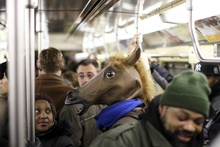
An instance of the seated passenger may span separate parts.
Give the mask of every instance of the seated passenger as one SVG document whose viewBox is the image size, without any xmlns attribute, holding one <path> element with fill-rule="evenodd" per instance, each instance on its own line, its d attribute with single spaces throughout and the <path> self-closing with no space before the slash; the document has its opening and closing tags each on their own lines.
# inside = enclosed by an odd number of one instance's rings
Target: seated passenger
<svg viewBox="0 0 220 147">
<path fill-rule="evenodd" d="M 73 147 L 73 143 L 70 137 L 72 131 L 69 123 L 63 120 L 63 121 L 58 123 L 55 119 L 56 113 L 56 109 L 54 104 L 48 95 L 47 95 L 43 93 L 36 93 L 35 96 L 35 122 L 36 137 L 38 137 L 41 143 L 41 147 Z"/>
</svg>

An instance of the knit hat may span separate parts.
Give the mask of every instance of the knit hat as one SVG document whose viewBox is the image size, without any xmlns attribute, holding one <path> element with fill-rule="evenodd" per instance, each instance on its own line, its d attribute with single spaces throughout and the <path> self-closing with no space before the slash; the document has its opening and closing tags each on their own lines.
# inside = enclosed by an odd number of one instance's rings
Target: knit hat
<svg viewBox="0 0 220 147">
<path fill-rule="evenodd" d="M 195 64 L 194 69 L 196 71 L 201 72 L 206 75 L 209 76 L 220 76 L 220 73 L 218 65 L 215 65 L 208 63 L 199 62 Z"/>
<path fill-rule="evenodd" d="M 176 75 L 169 85 L 160 99 L 159 104 L 176 107 L 187 109 L 200 113 L 207 117 L 208 117 L 210 104 L 209 99 L 208 97 L 211 90 L 210 89 L 208 85 L 207 78 L 202 73 L 196 72 L 192 70 L 186 70 Z"/>
</svg>

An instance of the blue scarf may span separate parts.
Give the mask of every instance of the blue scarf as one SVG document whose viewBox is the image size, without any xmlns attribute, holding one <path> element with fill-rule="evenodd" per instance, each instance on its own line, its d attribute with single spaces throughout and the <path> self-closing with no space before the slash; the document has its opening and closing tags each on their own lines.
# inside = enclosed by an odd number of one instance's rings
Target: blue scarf
<svg viewBox="0 0 220 147">
<path fill-rule="evenodd" d="M 138 99 L 134 98 L 133 99 L 125 100 L 114 104 L 107 107 L 103 109 L 102 110 L 98 115 L 97 114 L 95 118 L 97 121 L 97 128 L 103 131 L 107 130 L 109 128 L 118 120 L 123 116 L 132 110 L 139 105 L 142 104 L 142 101 Z"/>
</svg>

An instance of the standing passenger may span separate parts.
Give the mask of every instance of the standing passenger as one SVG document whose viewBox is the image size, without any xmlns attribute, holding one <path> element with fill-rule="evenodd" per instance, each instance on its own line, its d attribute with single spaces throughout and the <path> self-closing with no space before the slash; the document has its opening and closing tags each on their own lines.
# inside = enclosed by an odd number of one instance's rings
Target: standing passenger
<svg viewBox="0 0 220 147">
<path fill-rule="evenodd" d="M 73 147 L 73 143 L 70 137 L 67 137 L 71 135 L 71 129 L 70 125 L 66 120 L 62 122 L 57 123 L 56 119 L 55 121 L 56 115 L 56 110 L 55 106 L 53 102 L 48 95 L 47 95 L 43 93 L 36 93 L 35 96 L 35 123 L 36 137 L 38 137 L 41 143 L 41 147 Z"/>
<path fill-rule="evenodd" d="M 39 56 L 39 67 L 42 71 L 42 74 L 38 76 L 35 80 L 35 92 L 41 92 L 47 94 L 54 102 L 56 107 L 57 115 L 59 114 L 64 105 L 64 102 L 68 91 L 69 91 L 73 88 L 64 83 L 64 81 L 60 78 L 63 66 L 63 57 L 61 52 L 55 48 L 51 47 L 50 48 L 42 50 Z"/>
<path fill-rule="evenodd" d="M 88 147 L 93 140 L 101 133 L 96 127 L 96 121 L 94 118 L 101 110 L 104 107 L 101 105 L 92 105 L 84 115 L 79 116 L 77 113 L 81 108 L 83 106 L 80 104 L 76 104 L 74 105 L 64 106 L 64 107 L 59 116 L 61 120 L 64 119 L 69 119 L 72 123 L 74 126 L 72 139 L 76 147 Z M 96 60 L 90 59 L 85 59 L 78 63 L 77 67 L 76 68 L 78 79 L 79 86 L 81 86 L 88 82 L 90 80 L 96 75 L 97 75 L 98 69 L 98 64 Z"/>
<path fill-rule="evenodd" d="M 152 58 L 146 55 L 144 58 L 141 58 L 142 62 L 144 62 L 149 63 L 150 67 L 151 73 L 154 79 L 159 85 L 163 90 L 165 90 L 169 82 L 170 83 L 172 81 L 173 77 L 169 72 L 169 71 L 162 66 L 158 63 L 157 62 L 152 60 Z M 143 37 L 141 34 L 136 34 L 132 39 L 129 45 L 128 50 L 129 54 L 136 48 L 137 48 L 140 43 L 142 43 Z M 147 59 L 149 60 L 146 60 Z"/>
<path fill-rule="evenodd" d="M 207 76 L 208 81 L 210 89 L 211 87 L 211 92 L 209 96 L 209 99 L 211 104 L 210 108 L 209 119 L 206 120 L 206 124 L 204 130 L 204 139 L 205 139 L 204 143 L 206 144 L 210 144 L 215 137 L 220 133 L 220 94 L 220 71 L 218 65 L 214 65 L 211 63 L 207 63 L 199 62 L 195 64 L 194 69 L 194 70 L 202 73 Z"/>
<path fill-rule="evenodd" d="M 202 135 L 203 124 L 209 112 L 209 106 L 210 106 L 208 98 L 210 91 L 206 77 L 202 74 L 191 70 L 187 70 L 177 74 L 168 86 L 162 96 L 154 98 L 150 104 L 149 104 L 147 112 L 141 115 L 141 119 L 138 123 L 134 124 L 127 124 L 120 126 L 105 133 L 101 135 L 92 143 L 90 147 L 111 147 L 115 146 L 126 147 L 202 147 L 203 141 Z"/>
</svg>

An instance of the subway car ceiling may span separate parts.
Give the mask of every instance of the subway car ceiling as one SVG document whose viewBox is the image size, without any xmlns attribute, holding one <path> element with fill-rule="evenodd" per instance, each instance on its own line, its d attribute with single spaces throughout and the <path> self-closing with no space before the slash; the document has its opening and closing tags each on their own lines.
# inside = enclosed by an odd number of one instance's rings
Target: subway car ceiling
<svg viewBox="0 0 220 147">
<path fill-rule="evenodd" d="M 170 47 L 183 48 L 179 46 L 192 46 L 192 40 L 189 32 L 188 21 L 187 0 L 102 0 L 41 0 L 37 1 L 33 0 L 32 2 L 36 5 L 35 22 L 35 46 L 36 50 L 39 50 L 38 46 L 42 46 L 45 48 L 49 46 L 55 47 L 61 50 L 76 53 L 82 52 L 86 53 L 103 54 L 108 54 L 117 51 L 126 49 L 131 38 L 138 32 L 143 34 L 143 41 L 142 46 L 145 52 L 149 50 L 157 56 L 157 52 L 154 52 L 153 50 L 162 48 L 165 56 Z M 218 44 L 220 41 L 220 12 L 219 5 L 220 1 L 216 0 L 192 0 L 193 4 L 193 14 L 195 22 L 195 28 L 198 41 L 201 46 L 208 45 L 216 51 L 219 47 Z M 6 8 L 7 0 L 0 0 L 0 52 L 6 52 L 7 48 L 7 23 Z M 43 42 L 38 42 L 39 34 L 43 35 Z M 214 56 L 219 56 L 214 53 L 211 54 Z"/>
</svg>

